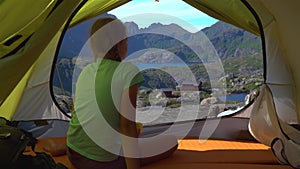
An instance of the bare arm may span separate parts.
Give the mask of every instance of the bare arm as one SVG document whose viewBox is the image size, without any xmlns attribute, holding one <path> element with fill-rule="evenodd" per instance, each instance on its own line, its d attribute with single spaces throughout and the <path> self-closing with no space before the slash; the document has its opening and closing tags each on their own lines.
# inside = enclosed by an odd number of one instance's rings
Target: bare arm
<svg viewBox="0 0 300 169">
<path fill-rule="evenodd" d="M 127 136 L 133 138 L 138 138 L 138 134 L 135 121 L 136 117 L 136 101 L 138 88 L 138 84 L 136 84 L 125 90 L 122 95 L 121 105 L 120 114 L 121 112 L 120 121 L 120 130 L 121 134 L 125 136 L 121 136 L 122 141 L 122 145 L 125 158 L 127 167 L 129 169 L 140 169 L 140 159 L 138 158 L 130 158 L 126 156 L 131 156 L 138 157 L 139 154 L 138 143 L 137 139 L 127 139 L 126 136 Z"/>
</svg>

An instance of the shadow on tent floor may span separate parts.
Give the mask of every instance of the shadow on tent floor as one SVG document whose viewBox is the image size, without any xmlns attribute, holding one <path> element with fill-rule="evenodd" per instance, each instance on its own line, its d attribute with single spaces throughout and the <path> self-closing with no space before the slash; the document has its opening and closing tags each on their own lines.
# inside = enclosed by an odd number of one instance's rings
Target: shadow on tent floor
<svg viewBox="0 0 300 169">
<path fill-rule="evenodd" d="M 259 143 L 247 142 L 228 141 L 220 140 L 209 140 L 201 144 L 198 139 L 185 139 L 179 141 L 179 145 L 178 149 L 172 156 L 168 158 L 146 166 L 142 167 L 142 169 L 194 169 L 198 168 L 213 169 L 280 169 L 291 169 L 291 167 L 278 164 L 276 159 L 269 148 Z M 44 151 L 43 147 L 45 147 L 49 142 L 49 140 L 54 141 L 57 145 L 65 143 L 65 138 L 44 138 L 39 140 L 38 144 L 36 146 L 36 151 Z M 60 162 L 66 165 L 70 169 L 76 169 L 69 161 L 66 155 L 62 155 L 54 158 L 56 162 Z"/>
</svg>

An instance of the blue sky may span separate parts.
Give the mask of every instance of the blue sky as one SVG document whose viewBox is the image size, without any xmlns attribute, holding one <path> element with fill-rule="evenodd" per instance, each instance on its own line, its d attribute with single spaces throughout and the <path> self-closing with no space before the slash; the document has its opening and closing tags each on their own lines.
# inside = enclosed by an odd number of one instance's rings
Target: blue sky
<svg viewBox="0 0 300 169">
<path fill-rule="evenodd" d="M 160 0 L 158 3 L 153 0 L 134 0 L 130 2 L 107 13 L 115 15 L 124 22 L 133 21 L 137 23 L 141 28 L 149 26 L 149 24 L 154 23 L 161 22 L 159 23 L 166 24 L 175 23 L 190 31 L 191 32 L 195 32 L 211 25 L 217 22 L 217 20 L 211 17 L 192 7 L 186 3 L 180 0 Z"/>
</svg>

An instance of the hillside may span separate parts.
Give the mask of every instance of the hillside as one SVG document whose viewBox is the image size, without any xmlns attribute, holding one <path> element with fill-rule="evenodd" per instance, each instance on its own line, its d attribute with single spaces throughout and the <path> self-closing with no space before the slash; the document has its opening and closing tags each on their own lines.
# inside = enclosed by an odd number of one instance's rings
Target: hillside
<svg viewBox="0 0 300 169">
<path fill-rule="evenodd" d="M 134 63 L 157 63 L 161 64 L 168 63 L 176 63 L 180 60 L 191 65 L 190 68 L 194 74 L 197 81 L 208 82 L 209 78 L 204 66 L 198 63 L 211 59 L 208 51 L 203 50 L 203 45 L 201 39 L 208 38 L 218 54 L 223 64 L 226 76 L 231 75 L 239 77 L 254 76 L 261 76 L 263 64 L 261 51 L 260 38 L 253 35 L 245 31 L 222 22 L 219 22 L 196 33 L 190 33 L 179 26 L 175 24 L 165 25 L 158 23 L 154 23 L 146 28 L 140 28 L 133 22 L 124 23 L 128 29 L 129 35 L 134 35 L 129 38 L 128 60 Z M 57 74 L 55 73 L 53 82 L 55 86 L 60 86 L 60 81 L 64 84 L 64 90 L 71 91 L 72 74 L 74 67 L 74 60 L 80 51 L 88 36 L 89 28 L 93 21 L 89 21 L 76 27 L 72 28 L 67 31 L 66 35 L 61 47 L 57 64 L 60 77 L 59 81 Z M 170 77 L 163 72 L 155 70 L 147 70 L 142 72 L 146 80 L 143 87 L 158 88 L 173 88 L 178 84 L 174 81 L 174 77 Z M 184 72 L 177 74 L 175 78 L 184 81 L 187 75 Z M 190 48 L 201 50 L 202 61 Z M 177 39 L 183 39 L 191 44 L 187 45 Z M 159 31 L 161 34 L 154 33 Z"/>
<path fill-rule="evenodd" d="M 262 50 L 261 45 L 260 37 L 258 37 L 246 31 L 230 25 L 223 22 L 217 22 L 217 23 L 211 26 L 202 30 L 210 40 L 215 47 L 221 59 L 225 59 L 230 57 L 234 57 L 251 56 L 258 53 L 261 53 Z"/>
<path fill-rule="evenodd" d="M 185 30 L 177 24 L 164 25 L 159 23 L 154 23 L 146 28 L 139 28 L 138 25 L 133 22 L 126 22 L 125 24 L 128 30 L 128 35 L 136 35 L 129 38 L 129 48 L 128 53 L 130 54 L 143 49 L 156 48 L 167 50 L 175 54 L 185 62 L 199 62 L 197 56 L 191 51 L 187 45 L 174 38 L 184 39 L 197 47 L 199 43 L 199 37 L 203 37 L 203 32 L 211 42 L 221 59 L 225 59 L 229 57 L 240 57 L 250 55 L 261 52 L 260 38 L 240 29 L 220 21 L 215 24 L 200 31 L 195 33 L 191 33 Z M 87 41 L 89 33 L 89 28 L 95 19 L 94 19 L 70 29 L 66 33 L 60 51 L 60 56 L 66 58 L 72 58 L 78 55 L 82 47 Z M 151 32 L 159 32 L 162 34 L 153 33 Z"/>
<path fill-rule="evenodd" d="M 199 49 L 211 44 L 201 44 L 200 41 L 203 41 L 208 38 L 222 60 L 232 57 L 237 57 L 250 56 L 261 52 L 261 47 L 260 38 L 228 24 L 227 24 L 220 21 L 215 24 L 196 33 L 191 33 L 185 30 L 176 24 L 164 25 L 158 23 L 154 23 L 146 28 L 139 28 L 135 23 L 131 22 L 124 23 L 128 29 L 129 35 L 134 35 L 129 38 L 129 54 L 133 53 L 140 50 L 155 48 L 164 49 L 175 54 L 172 59 L 168 58 L 167 62 L 176 62 L 176 57 L 178 57 L 185 62 L 201 62 L 198 57 L 190 48 Z M 163 63 L 165 58 L 163 52 L 155 52 L 157 60 L 150 60 L 148 56 L 153 55 L 153 51 L 146 51 L 140 55 L 136 55 L 129 57 L 133 62 L 144 63 Z M 205 50 L 199 52 L 202 58 L 207 59 L 204 55 L 210 55 L 205 53 Z M 190 43 L 187 45 L 177 39 L 184 39 L 184 41 Z M 151 32 L 159 32 L 162 34 L 153 33 Z"/>
</svg>

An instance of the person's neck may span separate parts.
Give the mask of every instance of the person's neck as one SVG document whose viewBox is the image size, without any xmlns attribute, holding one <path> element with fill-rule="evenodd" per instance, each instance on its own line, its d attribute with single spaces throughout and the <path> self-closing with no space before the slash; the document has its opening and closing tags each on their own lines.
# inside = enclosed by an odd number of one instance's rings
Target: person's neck
<svg viewBox="0 0 300 169">
<path fill-rule="evenodd" d="M 107 59 L 121 62 L 122 60 L 120 56 L 118 55 L 110 55 L 108 54 L 104 56 L 104 59 Z"/>
</svg>

